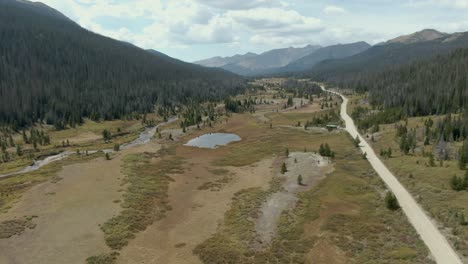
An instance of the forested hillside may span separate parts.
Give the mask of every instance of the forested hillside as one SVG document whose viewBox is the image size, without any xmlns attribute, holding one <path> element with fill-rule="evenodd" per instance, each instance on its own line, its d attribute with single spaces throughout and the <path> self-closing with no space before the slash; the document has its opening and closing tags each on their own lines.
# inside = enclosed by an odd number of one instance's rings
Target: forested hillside
<svg viewBox="0 0 468 264">
<path fill-rule="evenodd" d="M 447 55 L 440 55 L 431 59 L 419 61 L 405 66 L 395 67 L 380 73 L 361 74 L 353 79 L 339 83 L 340 86 L 354 89 L 361 92 L 368 91 L 372 104 L 389 108 L 402 108 L 404 114 L 412 116 L 465 112 L 468 107 L 468 49 L 459 49 Z"/>
<path fill-rule="evenodd" d="M 220 99 L 243 90 L 243 80 L 236 76 L 223 70 L 207 68 L 179 61 L 166 56 L 154 54 L 129 44 L 101 36 L 85 30 L 53 9 L 41 4 L 34 4 L 26 1 L 0 0 L 0 124 L 18 127 L 26 126 L 38 121 L 42 121 L 59 126 L 72 125 L 82 122 L 83 117 L 110 119 L 120 118 L 135 112 L 144 113 L 153 111 L 155 103 L 168 107 L 189 101 Z"/>
</svg>

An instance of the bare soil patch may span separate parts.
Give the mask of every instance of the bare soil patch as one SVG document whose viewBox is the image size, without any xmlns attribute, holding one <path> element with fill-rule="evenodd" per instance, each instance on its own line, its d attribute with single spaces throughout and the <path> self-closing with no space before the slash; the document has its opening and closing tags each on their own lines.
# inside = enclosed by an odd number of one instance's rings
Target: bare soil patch
<svg viewBox="0 0 468 264">
<path fill-rule="evenodd" d="M 276 233 L 276 228 L 280 217 L 284 210 L 294 207 L 298 199 L 297 193 L 311 188 L 324 178 L 326 173 L 330 172 L 332 167 L 331 163 L 328 159 L 316 154 L 308 152 L 294 152 L 289 155 L 285 162 L 287 166 L 288 170 L 285 174 L 278 173 L 277 177 L 282 178 L 282 190 L 269 196 L 266 201 L 262 206 L 260 210 L 260 215 L 256 222 L 255 228 L 262 245 L 269 244 Z M 298 178 L 300 174 L 302 179 L 299 185 Z"/>
<path fill-rule="evenodd" d="M 6 213 L 0 215 L 0 221 L 16 219 L 21 219 L 25 216 L 30 215 L 38 216 L 33 221 L 36 225 L 34 229 L 27 229 L 20 235 L 16 235 L 6 239 L 0 239 L 0 263 L 84 263 L 88 256 L 110 251 L 104 241 L 104 237 L 99 225 L 119 212 L 120 208 L 119 203 L 112 202 L 121 199 L 120 173 L 121 159 L 122 155 L 118 154 L 108 161 L 103 158 L 99 158 L 83 163 L 64 166 L 58 174 L 60 180 L 55 183 L 47 182 L 37 185 L 28 190 L 18 202 Z"/>
</svg>

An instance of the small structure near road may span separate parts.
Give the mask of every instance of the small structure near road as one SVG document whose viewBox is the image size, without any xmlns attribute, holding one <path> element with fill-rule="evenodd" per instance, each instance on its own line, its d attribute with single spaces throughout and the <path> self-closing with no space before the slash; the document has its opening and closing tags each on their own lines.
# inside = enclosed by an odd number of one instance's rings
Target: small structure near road
<svg viewBox="0 0 468 264">
<path fill-rule="evenodd" d="M 339 129 L 339 125 L 333 124 L 327 124 L 326 126 L 327 130 L 331 132 L 332 131 L 336 129 Z"/>
</svg>

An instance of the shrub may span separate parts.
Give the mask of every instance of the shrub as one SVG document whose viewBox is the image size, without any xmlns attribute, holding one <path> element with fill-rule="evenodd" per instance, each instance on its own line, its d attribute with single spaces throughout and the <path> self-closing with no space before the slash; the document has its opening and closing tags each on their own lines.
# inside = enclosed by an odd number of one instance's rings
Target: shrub
<svg viewBox="0 0 468 264">
<path fill-rule="evenodd" d="M 287 172 L 287 167 L 285 163 L 283 162 L 281 169 L 281 173 L 284 174 Z"/>
<path fill-rule="evenodd" d="M 303 181 L 302 183 L 303 179 L 302 175 L 298 175 L 297 181 L 298 183 L 298 185 L 303 185 Z"/>
<path fill-rule="evenodd" d="M 390 191 L 388 191 L 386 195 L 385 200 L 386 207 L 390 210 L 394 211 L 400 208 L 398 201 L 394 194 Z"/>
</svg>

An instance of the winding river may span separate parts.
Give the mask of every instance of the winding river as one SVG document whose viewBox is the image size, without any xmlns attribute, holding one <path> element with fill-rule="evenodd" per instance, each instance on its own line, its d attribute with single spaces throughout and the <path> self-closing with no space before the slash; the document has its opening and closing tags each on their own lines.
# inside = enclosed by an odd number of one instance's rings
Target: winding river
<svg viewBox="0 0 468 264">
<path fill-rule="evenodd" d="M 63 159 L 72 155 L 76 155 L 76 152 L 66 151 L 59 154 L 46 157 L 45 159 L 36 161 L 31 165 L 26 167 L 19 171 L 5 174 L 0 174 L 0 178 L 3 178 L 16 175 L 22 174 L 33 171 L 37 170 L 46 165 Z M 149 143 L 156 132 L 157 128 L 177 121 L 177 118 L 173 117 L 175 118 L 171 118 L 166 122 L 161 123 L 156 126 L 152 127 L 147 127 L 140 133 L 138 138 L 130 142 L 121 145 L 120 149 L 123 150 L 145 144 Z M 112 149 L 101 150 L 105 153 L 111 153 L 115 151 Z M 98 152 L 98 150 L 88 151 L 88 154 L 93 154 Z"/>
</svg>

